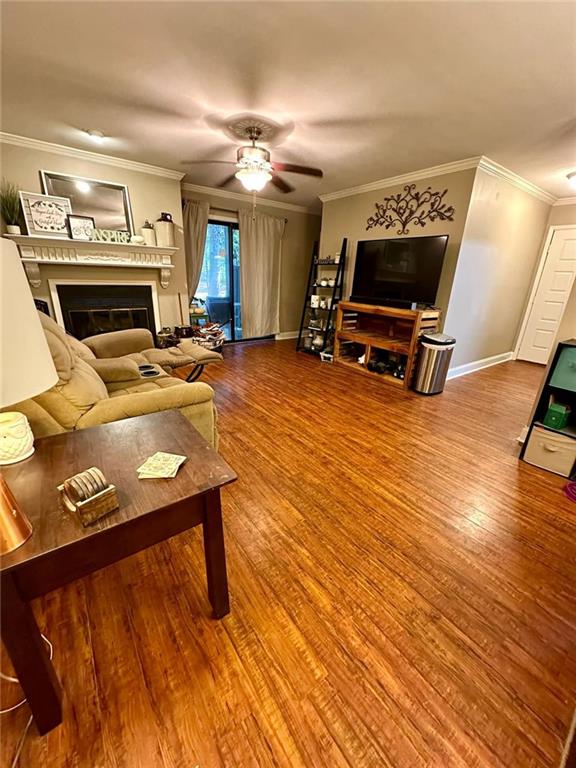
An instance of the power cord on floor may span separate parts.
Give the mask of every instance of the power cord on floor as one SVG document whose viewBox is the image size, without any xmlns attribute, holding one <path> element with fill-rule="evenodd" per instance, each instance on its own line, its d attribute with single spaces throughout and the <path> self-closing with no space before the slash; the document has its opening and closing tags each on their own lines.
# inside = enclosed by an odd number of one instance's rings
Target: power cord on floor
<svg viewBox="0 0 576 768">
<path fill-rule="evenodd" d="M 19 739 L 14 757 L 10 766 L 10 768 L 16 768 L 24 746 L 25 740 L 33 720 L 33 715 L 31 715 Z M 0 710 L 0 715 L 6 714 L 17 709 L 27 702 L 27 700 L 25 696 L 23 699 L 16 704 L 8 708 Z M 6 675 L 0 671 L 0 678 L 9 682 L 15 683 L 19 683 L 18 678 Z M 45 641 L 49 648 L 49 657 L 51 661 L 53 657 L 53 646 L 46 636 L 42 635 L 42 639 Z"/>
</svg>

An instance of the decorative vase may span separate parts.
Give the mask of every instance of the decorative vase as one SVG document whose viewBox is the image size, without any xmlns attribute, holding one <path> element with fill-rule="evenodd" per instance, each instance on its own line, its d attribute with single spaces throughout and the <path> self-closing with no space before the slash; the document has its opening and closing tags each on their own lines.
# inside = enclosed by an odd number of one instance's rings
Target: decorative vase
<svg viewBox="0 0 576 768">
<path fill-rule="evenodd" d="M 8 224 L 6 228 L 7 230 L 7 234 L 16 235 L 20 235 L 21 233 L 20 225 Z"/>
<path fill-rule="evenodd" d="M 171 214 L 163 212 L 155 225 L 156 237 L 157 245 L 160 247 L 174 247 L 175 242 L 174 235 L 174 226 Z"/>
<path fill-rule="evenodd" d="M 146 246 L 156 246 L 156 234 L 153 226 L 147 219 L 141 229 L 142 237 Z"/>
<path fill-rule="evenodd" d="M 315 335 L 314 340 L 313 338 L 312 344 L 313 348 L 317 350 L 321 350 L 323 347 L 323 337 L 320 335 Z"/>
</svg>

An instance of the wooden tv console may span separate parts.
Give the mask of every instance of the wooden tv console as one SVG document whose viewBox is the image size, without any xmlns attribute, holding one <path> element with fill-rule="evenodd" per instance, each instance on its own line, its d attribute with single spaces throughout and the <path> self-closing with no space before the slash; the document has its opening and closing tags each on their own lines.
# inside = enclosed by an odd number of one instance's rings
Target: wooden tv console
<svg viewBox="0 0 576 768">
<path fill-rule="evenodd" d="M 441 312 L 435 309 L 412 310 L 364 304 L 347 301 L 341 301 L 338 305 L 337 310 L 334 345 L 334 362 L 379 380 L 409 388 L 413 378 L 418 351 L 418 338 L 424 332 L 432 332 L 438 329 Z M 381 374 L 367 370 L 367 366 L 374 349 L 389 351 L 406 357 L 405 379 L 399 379 L 388 373 Z M 362 347 L 365 355 L 364 364 L 357 363 L 358 357 L 362 355 Z"/>
</svg>

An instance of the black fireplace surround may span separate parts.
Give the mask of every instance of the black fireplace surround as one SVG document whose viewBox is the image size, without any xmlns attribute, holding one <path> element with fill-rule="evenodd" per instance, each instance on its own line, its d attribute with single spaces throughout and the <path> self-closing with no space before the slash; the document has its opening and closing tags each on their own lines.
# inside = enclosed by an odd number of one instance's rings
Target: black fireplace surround
<svg viewBox="0 0 576 768">
<path fill-rule="evenodd" d="M 78 339 L 107 332 L 132 328 L 148 328 L 155 337 L 154 311 L 151 286 L 141 285 L 125 285 L 69 284 L 71 285 L 56 285 L 65 327 L 67 331 Z"/>
</svg>

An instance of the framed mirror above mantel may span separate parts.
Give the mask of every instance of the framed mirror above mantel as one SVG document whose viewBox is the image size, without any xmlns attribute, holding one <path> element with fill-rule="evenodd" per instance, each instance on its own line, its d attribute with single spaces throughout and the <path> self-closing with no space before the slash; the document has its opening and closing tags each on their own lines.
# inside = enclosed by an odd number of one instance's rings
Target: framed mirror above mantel
<svg viewBox="0 0 576 768">
<path fill-rule="evenodd" d="M 40 265 L 141 268 L 156 269 L 160 271 L 160 283 L 163 289 L 168 287 L 173 269 L 172 256 L 179 249 L 167 247 L 149 246 L 131 243 L 109 243 L 58 238 L 38 237 L 22 235 L 3 235 L 18 245 L 21 259 L 29 281 L 32 287 L 38 288 L 41 282 L 40 273 Z"/>
<path fill-rule="evenodd" d="M 44 194 L 69 199 L 73 213 L 79 216 L 87 216 L 93 218 L 95 227 L 99 229 L 127 231 L 132 235 L 135 233 L 128 187 L 122 184 L 49 171 L 41 169 L 40 174 L 42 187 Z"/>
</svg>

